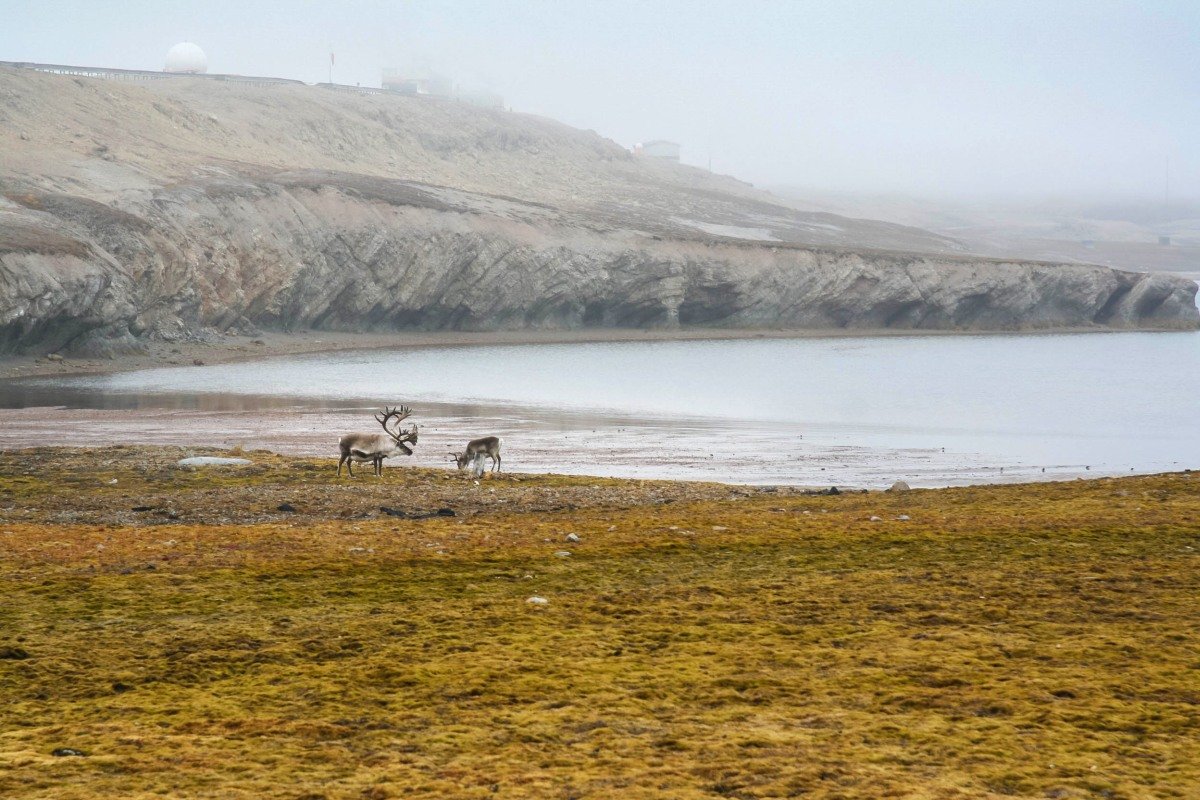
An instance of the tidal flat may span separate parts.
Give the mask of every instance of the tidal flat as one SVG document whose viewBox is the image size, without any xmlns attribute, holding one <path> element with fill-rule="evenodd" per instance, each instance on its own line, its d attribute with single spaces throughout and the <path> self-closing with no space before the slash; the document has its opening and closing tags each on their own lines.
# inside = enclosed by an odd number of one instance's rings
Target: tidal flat
<svg viewBox="0 0 1200 800">
<path fill-rule="evenodd" d="M 248 466 L 194 470 L 179 467 L 180 447 L 107 447 L 0 451 L 0 796 L 18 798 L 548 798 L 881 798 L 1186 798 L 1200 796 L 1200 473 L 884 493 L 809 494 L 797 488 L 504 473 L 477 481 L 441 469 L 385 467 L 383 477 L 334 478 L 335 460 L 250 452 Z"/>
</svg>

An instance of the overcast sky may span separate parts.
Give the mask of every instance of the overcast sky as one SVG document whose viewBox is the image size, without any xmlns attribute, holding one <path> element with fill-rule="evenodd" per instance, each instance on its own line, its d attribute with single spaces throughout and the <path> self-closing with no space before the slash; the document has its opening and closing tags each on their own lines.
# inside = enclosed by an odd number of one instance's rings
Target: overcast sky
<svg viewBox="0 0 1200 800">
<path fill-rule="evenodd" d="M 930 196 L 1034 196 L 1161 199 L 1168 162 L 1172 196 L 1200 197 L 1200 1 L 1125 2 L 920 0 L 755 2 L 493 1 L 268 2 L 255 0 L 81 2 L 0 0 L 0 59 L 161 70 L 165 53 L 176 41 L 193 40 L 208 53 L 210 71 L 328 80 L 330 48 L 335 52 L 334 81 L 378 86 L 382 68 L 424 65 L 440 70 L 464 88 L 498 91 L 512 109 L 543 114 L 605 135 L 625 145 L 661 137 L 682 142 L 684 160 L 763 185 L 795 185 L 854 192 L 896 192 Z"/>
</svg>

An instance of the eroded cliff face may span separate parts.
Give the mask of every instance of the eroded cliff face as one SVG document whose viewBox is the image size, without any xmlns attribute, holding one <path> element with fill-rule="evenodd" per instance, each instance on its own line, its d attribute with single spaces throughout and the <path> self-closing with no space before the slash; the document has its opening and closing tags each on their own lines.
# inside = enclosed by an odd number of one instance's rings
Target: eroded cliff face
<svg viewBox="0 0 1200 800">
<path fill-rule="evenodd" d="M 143 201 L 120 207 L 59 193 L 9 191 L 0 208 L 0 228 L 8 232 L 0 249 L 0 350 L 99 353 L 137 347 L 139 339 L 192 337 L 207 331 L 314 328 L 345 330 L 416 329 L 470 330 L 688 326 L 803 329 L 1002 330 L 1103 327 L 1168 329 L 1197 327 L 1196 284 L 1173 276 L 1127 273 L 1096 266 L 1013 262 L 879 251 L 854 251 L 709 239 L 674 239 L 616 227 L 603 227 L 538 204 L 400 181 L 332 173 L 290 171 L 251 178 L 231 172 L 155 191 Z"/>
<path fill-rule="evenodd" d="M 137 85 L 0 68 L 0 352 L 104 353 L 136 347 L 147 338 L 177 339 L 233 330 L 320 328 L 346 330 L 718 326 L 752 328 L 1001 330 L 1092 327 L 1195 328 L 1194 283 L 1168 276 L 1121 273 L 1103 267 L 992 260 L 966 257 L 960 242 L 911 227 L 809 212 L 733 179 L 680 165 L 635 158 L 610 140 L 542 118 L 409 97 L 334 93 L 317 87 L 251 87 L 183 77 Z"/>
</svg>

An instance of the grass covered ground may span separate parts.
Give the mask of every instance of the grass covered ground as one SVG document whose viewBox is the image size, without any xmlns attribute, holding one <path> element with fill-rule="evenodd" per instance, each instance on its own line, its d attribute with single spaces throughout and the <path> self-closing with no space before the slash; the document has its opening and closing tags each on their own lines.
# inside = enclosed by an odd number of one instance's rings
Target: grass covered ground
<svg viewBox="0 0 1200 800">
<path fill-rule="evenodd" d="M 116 449 L 0 452 L 0 798 L 759 798 L 1196 798 L 1200 790 L 1200 474 L 945 490 L 815 496 L 718 486 L 513 475 L 476 482 L 433 471 L 387 468 L 383 478 L 334 479 L 333 462 L 253 454 L 254 467 L 192 471 L 175 468 L 176 450 Z M 420 512 L 453 507 L 457 516 L 410 521 L 383 513 L 379 506 Z M 54 756 L 64 746 L 87 755 Z"/>
</svg>

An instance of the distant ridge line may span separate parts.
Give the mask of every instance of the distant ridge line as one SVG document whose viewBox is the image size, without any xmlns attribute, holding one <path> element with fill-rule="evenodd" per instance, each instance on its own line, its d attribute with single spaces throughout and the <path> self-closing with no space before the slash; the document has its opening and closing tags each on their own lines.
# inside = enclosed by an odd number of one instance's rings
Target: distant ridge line
<svg viewBox="0 0 1200 800">
<path fill-rule="evenodd" d="M 0 61 L 0 67 L 29 70 L 54 74 L 134 82 L 142 81 L 187 78 L 192 79 L 201 79 L 249 85 L 283 85 L 314 86 L 344 92 L 406 96 L 410 95 L 383 88 L 356 86 L 324 82 L 309 84 L 301 80 L 261 76 L 247 76 L 232 74 L 175 73 L 160 71 L 81 66 L 31 62 Z"/>
</svg>

